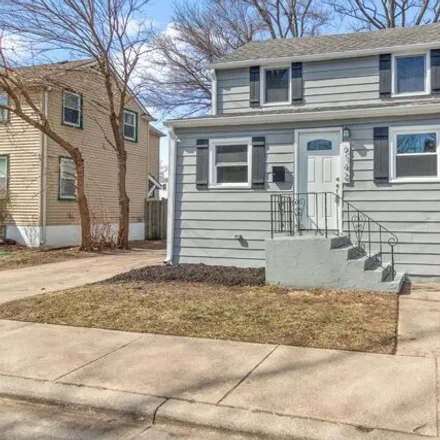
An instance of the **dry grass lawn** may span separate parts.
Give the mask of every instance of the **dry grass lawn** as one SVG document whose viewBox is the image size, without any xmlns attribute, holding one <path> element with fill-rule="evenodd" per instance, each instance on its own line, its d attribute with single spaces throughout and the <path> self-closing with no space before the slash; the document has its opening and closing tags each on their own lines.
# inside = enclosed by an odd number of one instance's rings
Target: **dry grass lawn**
<svg viewBox="0 0 440 440">
<path fill-rule="evenodd" d="M 305 291 L 282 289 L 270 286 L 256 287 L 228 287 L 198 283 L 151 283 L 137 282 L 102 283 L 52 294 L 47 294 L 0 305 L 0 318 L 45 323 L 102 328 L 208 338 L 326 348 L 382 353 L 393 353 L 395 348 L 397 319 L 397 296 L 337 290 L 321 290 Z"/>
</svg>

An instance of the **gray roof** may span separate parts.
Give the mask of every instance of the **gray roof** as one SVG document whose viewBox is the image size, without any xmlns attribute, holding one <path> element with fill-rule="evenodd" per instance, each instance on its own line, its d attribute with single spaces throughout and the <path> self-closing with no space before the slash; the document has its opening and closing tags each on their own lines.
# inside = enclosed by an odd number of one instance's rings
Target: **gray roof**
<svg viewBox="0 0 440 440">
<path fill-rule="evenodd" d="M 241 61 L 252 61 L 262 59 L 290 57 L 297 57 L 309 55 L 322 55 L 332 53 L 340 53 L 364 50 L 375 50 L 379 53 L 387 48 L 439 42 L 440 48 L 440 23 L 411 27 L 389 29 L 358 33 L 352 33 L 310 37 L 302 38 L 256 41 L 245 44 L 233 53 L 217 59 L 213 64 Z"/>
</svg>

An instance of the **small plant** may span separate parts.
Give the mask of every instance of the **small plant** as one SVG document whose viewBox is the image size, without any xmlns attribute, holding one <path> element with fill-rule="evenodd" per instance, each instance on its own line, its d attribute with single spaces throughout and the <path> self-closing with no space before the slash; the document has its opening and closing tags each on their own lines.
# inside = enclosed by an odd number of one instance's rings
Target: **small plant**
<svg viewBox="0 0 440 440">
<path fill-rule="evenodd" d="M 108 249 L 113 249 L 117 247 L 117 227 L 114 221 L 103 207 L 99 207 L 91 211 L 91 234 L 92 248 L 97 250 Z"/>
</svg>

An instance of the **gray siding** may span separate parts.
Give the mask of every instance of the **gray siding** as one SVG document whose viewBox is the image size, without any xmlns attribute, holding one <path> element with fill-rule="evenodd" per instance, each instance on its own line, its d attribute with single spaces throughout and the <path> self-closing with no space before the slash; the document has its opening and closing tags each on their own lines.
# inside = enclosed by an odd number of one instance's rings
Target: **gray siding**
<svg viewBox="0 0 440 440">
<path fill-rule="evenodd" d="M 264 266 L 264 240 L 270 236 L 270 194 L 281 192 L 290 193 L 293 189 L 294 151 L 294 129 L 313 128 L 314 124 L 304 124 L 295 127 L 285 124 L 271 127 L 257 127 L 227 128 L 210 131 L 206 129 L 176 130 L 180 140 L 177 153 L 176 221 L 175 226 L 174 263 L 200 263 L 245 266 Z M 378 185 L 373 181 L 373 127 L 378 126 L 440 125 L 440 118 L 401 119 L 393 121 L 366 121 L 362 123 L 344 120 L 336 126 L 349 126 L 352 133 L 352 183 L 344 186 L 344 198 L 397 235 L 400 243 L 396 249 L 396 259 L 398 270 L 406 270 L 413 275 L 440 276 L 440 183 L 401 183 Z M 198 138 L 216 138 L 238 136 L 265 136 L 267 146 L 266 169 L 268 183 L 266 190 L 197 190 L 195 183 L 195 145 Z M 271 165 L 285 165 L 288 171 L 286 184 L 271 183 Z M 372 233 L 372 241 L 378 241 L 378 234 Z M 238 234 L 243 235 L 244 241 L 233 237 Z"/>
<path fill-rule="evenodd" d="M 304 103 L 293 107 L 299 108 L 326 107 L 339 106 L 347 104 L 354 105 L 370 104 L 383 102 L 379 96 L 379 61 L 377 56 L 372 56 L 352 59 L 323 61 L 303 63 L 304 99 Z M 219 114 L 238 113 L 244 113 L 255 109 L 250 107 L 249 102 L 250 93 L 249 88 L 249 69 L 242 69 L 221 70 L 217 72 L 217 108 Z M 262 106 L 261 110 L 269 110 L 290 108 L 293 106 L 268 107 Z M 428 95 L 425 99 L 431 99 Z"/>
</svg>

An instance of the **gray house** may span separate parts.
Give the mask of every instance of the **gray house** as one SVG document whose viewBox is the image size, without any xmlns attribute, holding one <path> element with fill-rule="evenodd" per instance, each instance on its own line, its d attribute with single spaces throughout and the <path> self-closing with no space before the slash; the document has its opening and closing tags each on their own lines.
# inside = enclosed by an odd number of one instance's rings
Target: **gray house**
<svg viewBox="0 0 440 440">
<path fill-rule="evenodd" d="M 212 64 L 213 115 L 167 122 L 170 133 L 168 242 L 167 259 L 169 263 L 198 263 L 243 266 L 266 266 L 268 281 L 287 285 L 314 286 L 371 287 L 380 290 L 398 290 L 405 276 L 440 276 L 440 23 L 416 27 L 288 40 L 252 42 Z"/>
</svg>

